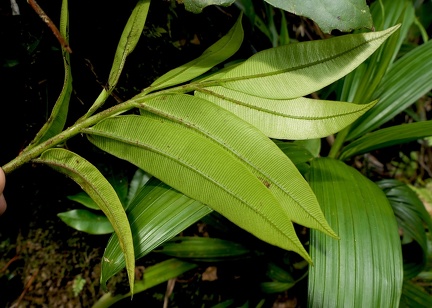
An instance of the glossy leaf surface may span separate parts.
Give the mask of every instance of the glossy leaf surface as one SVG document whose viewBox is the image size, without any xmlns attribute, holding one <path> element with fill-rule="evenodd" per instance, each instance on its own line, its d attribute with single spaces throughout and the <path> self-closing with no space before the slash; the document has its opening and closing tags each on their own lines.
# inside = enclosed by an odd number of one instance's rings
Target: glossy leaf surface
<svg viewBox="0 0 432 308">
<path fill-rule="evenodd" d="M 145 114 L 141 116 L 120 116 L 107 119 L 99 123 L 92 128 L 85 131 L 90 141 L 103 150 L 128 161 L 143 169 L 184 194 L 205 204 L 216 210 L 242 228 L 269 243 L 288 250 L 293 250 L 309 261 L 307 253 L 298 239 L 291 221 L 287 214 L 267 187 L 244 164 L 223 148 L 207 138 L 196 132 L 165 119 Z M 255 227 L 260 224 L 259 230 Z"/>
<path fill-rule="evenodd" d="M 211 87 L 196 91 L 195 95 L 204 98 L 233 113 L 258 128 L 267 136 L 271 138 L 293 140 L 297 140 L 319 138 L 325 137 L 337 132 L 353 122 L 373 106 L 375 102 L 361 105 L 334 101 L 318 100 L 301 97 L 293 99 L 267 99 L 251 95 L 221 87 Z"/>
<path fill-rule="evenodd" d="M 87 210 L 77 209 L 57 214 L 60 219 L 69 226 L 77 230 L 85 232 L 91 234 L 98 234 L 96 235 L 104 234 L 108 234 L 114 232 L 114 230 L 111 224 L 106 216 L 94 213 Z"/>
<path fill-rule="evenodd" d="M 131 231 L 128 219 L 121 203 L 115 191 L 109 183 L 96 167 L 81 157 L 74 153 L 63 149 L 58 148 L 56 149 L 50 149 L 44 152 L 39 159 L 33 161 L 45 164 L 73 179 L 83 190 L 89 194 L 108 218 L 119 238 L 121 250 L 126 261 L 126 266 L 129 278 L 129 284 L 133 293 L 135 261 L 134 250 Z"/>
<path fill-rule="evenodd" d="M 362 0 L 340 0 L 336 1 L 330 0 L 310 0 L 306 1 L 296 0 L 264 0 L 276 7 L 277 7 L 297 15 L 307 17 L 315 21 L 322 30 L 324 32 L 329 33 L 335 29 L 345 32 L 348 32 L 354 29 L 365 28 L 371 29 L 373 25 L 371 15 L 366 1 Z"/>
<path fill-rule="evenodd" d="M 210 5 L 213 5 L 228 6 L 235 2 L 235 0 L 183 0 L 186 10 L 191 12 L 194 13 L 199 13 L 206 7 Z"/>
<path fill-rule="evenodd" d="M 401 246 L 395 217 L 386 197 L 379 187 L 361 174 L 356 170 L 340 161 L 327 158 L 317 158 L 311 162 L 310 177 L 310 183 L 330 224 L 340 236 L 339 241 L 326 237 L 311 229 L 310 253 L 314 263 L 309 269 L 309 275 L 308 306 L 313 307 L 397 307 L 401 295 L 403 278 Z"/>
</svg>

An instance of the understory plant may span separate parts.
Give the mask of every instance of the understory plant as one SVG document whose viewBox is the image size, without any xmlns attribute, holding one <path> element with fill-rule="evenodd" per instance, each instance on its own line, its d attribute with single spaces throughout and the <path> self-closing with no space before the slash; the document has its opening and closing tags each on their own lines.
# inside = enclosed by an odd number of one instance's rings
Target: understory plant
<svg viewBox="0 0 432 308">
<path fill-rule="evenodd" d="M 143 31 L 151 0 L 139 0 L 126 25 L 120 39 L 106 86 L 86 113 L 69 127 L 65 128 L 72 88 L 73 59 L 68 50 L 68 2 L 63 0 L 59 31 L 67 43 L 62 45 L 65 73 L 63 88 L 48 120 L 32 142 L 14 159 L 1 168 L 8 174 L 28 162 L 49 166 L 78 183 L 85 193 L 71 198 L 95 210 L 101 209 L 104 215 L 91 214 L 85 210 L 60 214 L 62 219 L 74 227 L 92 233 L 112 233 L 102 260 L 101 286 L 106 287 L 107 280 L 126 267 L 130 288 L 129 294 L 106 294 L 94 307 L 103 307 L 195 268 L 199 262 L 248 257 L 258 250 L 240 242 L 214 238 L 176 237 L 179 233 L 200 220 L 210 221 L 220 215 L 273 249 L 297 253 L 296 264 L 302 264 L 303 275 L 294 277 L 274 263 L 268 262 L 268 281 L 261 285 L 262 291 L 270 293 L 285 291 L 307 277 L 309 306 L 337 306 L 392 307 L 415 299 L 427 303 L 431 299 L 407 281 L 426 269 L 428 258 L 426 230 L 432 228 L 432 222 L 422 203 L 409 187 L 398 181 L 373 182 L 349 164 L 353 157 L 379 149 L 432 136 L 432 122 L 428 120 L 384 128 L 379 128 L 431 90 L 432 70 L 432 45 L 429 40 L 400 56 L 399 51 L 415 18 L 412 1 L 400 1 L 396 6 L 385 0 L 375 2 L 371 10 L 364 4 L 359 11 L 367 17 L 360 24 L 341 27 L 342 31 L 375 26 L 375 31 L 363 30 L 326 39 L 284 45 L 261 51 L 243 61 L 229 61 L 243 43 L 242 12 L 229 32 L 193 60 L 162 75 L 137 95 L 110 108 L 104 106 L 119 81 L 127 57 L 134 49 Z M 82 133 L 94 146 L 138 167 L 128 191 L 121 190 L 86 159 L 66 148 L 65 142 Z M 135 260 L 152 251 L 174 257 L 147 269 L 144 280 L 135 282 Z M 403 259 L 400 229 L 405 240 L 417 243 L 422 254 L 420 261 L 409 263 Z M 327 158 L 320 154 L 321 138 L 336 135 Z M 295 226 L 310 230 L 310 241 L 299 240 Z M 283 10 L 291 10 L 277 1 L 267 1 Z M 184 1 L 189 7 L 199 5 L 201 1 Z M 327 32 L 336 26 L 323 24 Z M 342 14 L 337 19 L 350 19 Z M 321 97 L 311 98 L 317 92 Z M 86 219 L 91 225 L 82 225 Z"/>
</svg>

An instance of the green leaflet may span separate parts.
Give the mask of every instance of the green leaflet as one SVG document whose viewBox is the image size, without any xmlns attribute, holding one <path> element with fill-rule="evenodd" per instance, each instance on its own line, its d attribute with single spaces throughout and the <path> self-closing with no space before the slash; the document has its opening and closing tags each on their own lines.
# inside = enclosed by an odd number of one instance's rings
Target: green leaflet
<svg viewBox="0 0 432 308">
<path fill-rule="evenodd" d="M 432 297 L 425 289 L 414 283 L 408 280 L 406 280 L 403 285 L 402 294 L 399 307 L 403 308 L 418 307 L 432 307 Z"/>
<path fill-rule="evenodd" d="M 397 307 L 401 294 L 403 278 L 401 247 L 396 221 L 393 212 L 385 195 L 376 185 L 353 168 L 346 165 L 340 161 L 328 158 L 317 158 L 312 161 L 310 172 L 310 184 L 315 193 L 330 224 L 340 236 L 340 242 L 325 236 L 311 229 L 310 253 L 315 266 L 309 266 L 309 282 L 308 299 L 310 307 Z"/>
<path fill-rule="evenodd" d="M 344 32 L 348 32 L 354 29 L 365 28 L 371 29 L 373 25 L 368 6 L 364 0 L 340 0 L 336 1 L 332 0 L 310 0 L 306 1 L 298 0 L 264 0 L 274 6 L 285 10 L 297 15 L 308 17 L 316 22 L 323 32 L 330 33 L 332 30 L 337 29 Z"/>
<path fill-rule="evenodd" d="M 177 235 L 182 231 L 212 211 L 210 208 L 197 201 L 190 198 L 177 191 L 165 184 L 155 178 L 151 178 L 144 186 L 137 190 L 135 197 L 130 202 L 127 213 L 132 231 L 136 258 L 140 258 L 149 253 L 161 244 Z M 105 286 L 108 279 L 124 268 L 125 262 L 119 243 L 117 235 L 113 234 L 108 243 L 102 259 L 101 285 Z"/>
<path fill-rule="evenodd" d="M 153 91 L 179 84 L 189 81 L 203 74 L 215 66 L 231 57 L 240 47 L 243 40 L 242 15 L 240 15 L 234 25 L 227 34 L 211 46 L 205 50 L 201 56 L 189 62 L 166 73 L 153 82 L 149 88 L 145 90 L 146 92 Z"/>
<path fill-rule="evenodd" d="M 69 226 L 77 230 L 85 232 L 91 234 L 108 234 L 114 232 L 113 228 L 107 217 L 103 215 L 93 213 L 87 210 L 78 209 L 56 214 L 60 219 Z"/>
<path fill-rule="evenodd" d="M 274 143 L 253 126 L 243 121 L 231 113 L 203 99 L 188 95 L 180 94 L 162 95 L 137 106 L 159 116 L 166 118 L 178 123 L 180 129 L 188 129 L 200 134 L 207 139 L 211 139 L 216 145 L 222 147 L 235 157 L 259 179 L 274 196 L 288 215 L 291 220 L 295 222 L 311 228 L 315 228 L 332 236 L 338 237 L 329 227 L 309 186 L 292 162 L 280 150 Z"/>
<path fill-rule="evenodd" d="M 342 151 L 340 157 L 341 160 L 347 159 L 355 155 L 359 155 L 365 153 L 378 149 L 421 139 L 432 135 L 432 120 L 427 121 L 404 124 L 381 129 L 366 135 L 348 144 Z"/>
<path fill-rule="evenodd" d="M 66 122 L 71 94 L 72 92 L 72 77 L 70 65 L 70 56 L 69 52 L 62 48 L 62 52 L 64 67 L 64 80 L 62 89 L 53 108 L 49 118 L 30 144 L 26 150 L 27 150 L 43 142 L 56 135 L 62 131 Z M 62 2 L 59 33 L 68 41 L 68 25 L 69 21 L 68 8 L 68 0 L 63 0 Z"/>
<path fill-rule="evenodd" d="M 227 88 L 255 96 L 276 99 L 290 99 L 307 95 L 324 87 L 344 76 L 353 70 L 375 51 L 385 40 L 399 28 L 399 24 L 384 31 L 359 34 L 346 35 L 325 40 L 321 40 L 291 44 L 258 52 L 240 65 L 229 71 L 224 75 L 219 84 Z"/>
<path fill-rule="evenodd" d="M 34 160 L 34 162 L 42 163 L 48 165 L 57 171 L 63 173 L 80 185 L 83 190 L 89 194 L 108 218 L 120 240 L 121 248 L 124 254 L 131 292 L 133 292 L 135 273 L 135 261 L 133 243 L 131 231 L 127 217 L 122 205 L 115 191 L 109 183 L 95 166 L 76 154 L 66 150 L 58 148 L 45 151 L 39 158 Z"/>
<path fill-rule="evenodd" d="M 376 102 L 361 105 L 342 102 L 318 100 L 301 97 L 293 99 L 268 99 L 251 95 L 221 87 L 207 87 L 209 88 L 198 89 L 195 93 L 196 96 L 201 97 L 214 103 L 221 107 L 234 113 L 241 118 L 258 128 L 268 137 L 279 139 L 297 140 L 319 138 L 325 137 L 337 132 L 353 122 L 373 106 Z"/>
<path fill-rule="evenodd" d="M 146 268 L 142 280 L 136 282 L 134 288 L 135 294 L 144 291 L 148 289 L 171 279 L 175 278 L 188 271 L 192 269 L 197 267 L 197 264 L 187 262 L 176 259 L 169 259 Z M 114 295 L 110 293 L 104 294 L 91 308 L 104 308 L 109 307 L 115 303 L 121 300 L 130 297 L 134 292 L 130 292 L 126 294 L 120 294 Z"/>
<path fill-rule="evenodd" d="M 270 191 L 244 164 L 223 148 L 207 138 L 198 133 L 165 119 L 143 114 L 142 116 L 120 116 L 107 119 L 99 123 L 90 129 L 84 130 L 91 142 L 103 150 L 128 161 L 143 169 L 184 194 L 209 206 L 223 215 L 242 228 L 269 243 L 288 250 L 293 250 L 310 262 L 310 259 L 296 235 L 294 228 L 288 216 Z"/>
<path fill-rule="evenodd" d="M 97 109 L 101 107 L 114 89 L 119 79 L 127 58 L 131 54 L 135 48 L 143 31 L 150 4 L 150 0 L 139 0 L 131 14 L 123 31 L 115 53 L 113 64 L 110 72 L 107 87 L 100 94 L 92 106 L 88 111 L 84 117 L 87 117 L 93 114 Z"/>
</svg>

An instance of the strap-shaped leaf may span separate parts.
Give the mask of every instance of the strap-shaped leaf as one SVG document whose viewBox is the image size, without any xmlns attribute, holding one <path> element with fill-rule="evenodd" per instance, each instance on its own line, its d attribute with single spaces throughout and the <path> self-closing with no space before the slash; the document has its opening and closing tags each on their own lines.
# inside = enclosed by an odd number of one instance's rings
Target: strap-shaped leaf
<svg viewBox="0 0 432 308">
<path fill-rule="evenodd" d="M 290 12 L 294 14 L 307 17 L 315 21 L 322 30 L 323 32 L 330 33 L 332 30 L 337 29 L 341 31 L 348 32 L 354 29 L 365 28 L 372 29 L 372 18 L 369 11 L 369 8 L 364 0 L 340 0 L 336 1 L 332 0 L 310 0 L 306 1 L 298 0 L 264 0 L 274 6 Z"/>
<path fill-rule="evenodd" d="M 143 31 L 150 4 L 150 0 L 139 0 L 131 14 L 123 31 L 119 42 L 116 51 L 110 73 L 109 75 L 108 84 L 102 91 L 92 106 L 86 114 L 85 117 L 87 117 L 94 113 L 97 109 L 101 107 L 114 89 L 119 79 L 127 58 L 131 54 L 135 48 Z"/>
<path fill-rule="evenodd" d="M 291 220 L 308 227 L 317 229 L 335 237 L 336 235 L 327 224 L 316 199 L 307 183 L 287 156 L 283 154 L 278 147 L 255 127 L 243 121 L 231 113 L 203 99 L 188 95 L 178 94 L 174 95 L 163 95 L 139 105 L 143 109 L 176 122 L 181 129 L 189 129 L 211 139 L 217 145 L 226 149 L 254 174 L 276 198 Z"/>
<path fill-rule="evenodd" d="M 329 39 L 291 44 L 258 52 L 240 65 L 229 71 L 225 75 L 220 81 L 220 85 L 241 92 L 260 97 L 276 99 L 289 99 L 304 96 L 321 89 L 352 71 L 374 52 L 387 38 L 400 27 L 395 26 L 384 31 L 359 34 L 346 35 Z"/>
<path fill-rule="evenodd" d="M 171 279 L 175 278 L 188 271 L 192 269 L 197 267 L 198 265 L 193 263 L 187 262 L 177 259 L 170 259 L 151 266 L 145 269 L 144 274 L 142 280 L 136 282 L 134 288 L 135 294 L 146 290 Z M 109 307 L 115 303 L 121 300 L 126 298 L 130 298 L 134 293 L 130 292 L 126 294 L 119 294 L 115 295 L 111 293 L 107 293 L 102 296 L 91 308 L 104 308 Z M 125 304 L 130 304 L 130 301 Z"/>
<path fill-rule="evenodd" d="M 226 240 L 216 238 L 202 237 L 184 237 L 180 236 L 168 241 L 161 245 L 153 251 L 173 257 L 187 259 L 194 261 L 213 262 L 227 260 L 227 259 L 232 260 L 232 259 L 246 257 L 250 250 L 238 243 Z"/>
<path fill-rule="evenodd" d="M 242 15 L 240 15 L 233 27 L 232 27 L 228 33 L 211 46 L 205 50 L 201 56 L 183 65 L 168 72 L 154 81 L 148 90 L 153 91 L 164 88 L 183 83 L 188 81 L 203 74 L 218 64 L 226 60 L 234 54 L 240 47 L 243 40 Z"/>
<path fill-rule="evenodd" d="M 136 196 L 131 202 L 128 208 L 128 216 L 132 230 L 136 259 L 140 258 L 152 251 L 161 244 L 177 235 L 186 228 L 193 224 L 212 211 L 210 208 L 197 201 L 190 198 L 177 191 L 153 177 L 141 188 L 137 192 Z M 124 268 L 125 262 L 119 243 L 117 235 L 113 234 L 106 247 L 102 261 L 101 285 L 105 286 L 108 279 Z"/>
<path fill-rule="evenodd" d="M 70 53 L 62 47 L 62 52 L 64 67 L 64 80 L 62 89 L 53 108 L 49 118 L 30 144 L 27 149 L 29 149 L 36 145 L 41 143 L 56 135 L 62 131 L 66 122 L 68 113 L 69 103 L 72 91 L 72 77 L 70 65 Z M 62 36 L 68 41 L 68 25 L 69 21 L 68 10 L 68 0 L 63 0 L 61 9 L 60 26 L 59 30 Z"/>
<path fill-rule="evenodd" d="M 421 139 L 427 137 L 432 136 L 432 120 L 425 121 L 399 125 L 381 129 L 366 135 L 350 143 L 344 148 L 339 159 L 343 160 L 353 156 L 369 152 L 374 150 Z"/>
<path fill-rule="evenodd" d="M 45 151 L 39 158 L 33 161 L 45 164 L 73 179 L 83 190 L 89 194 L 108 218 L 120 240 L 121 249 L 124 254 L 131 292 L 133 292 L 134 281 L 135 275 L 134 271 L 135 267 L 135 260 L 132 236 L 129 222 L 123 207 L 114 189 L 96 167 L 86 160 L 75 153 L 63 149 L 58 148 Z"/>
<path fill-rule="evenodd" d="M 221 87 L 210 87 L 201 89 L 195 92 L 196 96 L 204 98 L 231 112 L 260 129 L 263 133 L 269 137 L 279 139 L 297 140 L 319 138 L 328 136 L 339 131 L 353 122 L 373 106 L 376 102 L 361 105 L 342 102 L 323 100 L 318 100 L 301 97 L 293 99 L 268 99 L 251 95 Z"/>
<path fill-rule="evenodd" d="M 347 137 L 352 140 L 361 136 L 368 132 L 377 128 L 393 118 L 398 114 L 407 108 L 432 89 L 432 39 L 426 43 L 420 46 L 415 48 L 396 62 L 394 64 L 383 79 L 382 83 L 372 97 L 379 98 L 378 104 L 363 116 L 359 120 L 359 125 L 354 124 Z"/>
<path fill-rule="evenodd" d="M 339 241 L 324 236 L 318 232 L 311 230 L 310 253 L 314 263 L 309 269 L 309 283 L 308 298 L 310 307 L 397 307 L 402 290 L 403 276 L 401 246 L 395 217 L 386 197 L 379 187 L 354 169 L 337 160 L 326 158 L 317 158 L 311 162 L 310 177 L 310 183 L 330 224 L 340 236 Z"/>
<path fill-rule="evenodd" d="M 399 226 L 402 230 L 404 236 L 417 242 L 421 250 L 414 254 L 404 262 L 404 278 L 409 279 L 418 275 L 421 271 L 425 269 L 428 255 L 428 247 L 425 227 L 426 225 L 428 230 L 432 230 L 432 220 L 430 215 L 417 195 L 408 185 L 397 180 L 389 179 L 378 181 L 377 185 L 384 191 L 392 207 Z M 412 246 L 407 249 L 412 250 Z M 410 251 L 406 252 L 410 255 Z"/>
<path fill-rule="evenodd" d="M 269 243 L 288 250 L 293 250 L 309 261 L 309 257 L 296 235 L 294 228 L 288 216 L 270 191 L 244 164 L 225 149 L 198 133 L 165 119 L 144 114 L 140 116 L 120 116 L 107 119 L 99 123 L 90 129 L 84 130 L 91 142 L 103 150 L 128 161 L 143 169 L 184 194 L 209 206 L 223 215 L 242 228 Z"/>
</svg>

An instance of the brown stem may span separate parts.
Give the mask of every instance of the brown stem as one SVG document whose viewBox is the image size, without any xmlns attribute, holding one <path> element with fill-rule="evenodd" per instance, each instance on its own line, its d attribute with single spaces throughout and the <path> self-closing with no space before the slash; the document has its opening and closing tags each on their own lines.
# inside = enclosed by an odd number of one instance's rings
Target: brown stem
<svg viewBox="0 0 432 308">
<path fill-rule="evenodd" d="M 26 0 L 29 4 L 44 22 L 46 23 L 62 46 L 68 53 L 72 53 L 72 51 L 68 43 L 64 37 L 63 37 L 58 29 L 52 21 L 48 16 L 37 3 L 35 0 Z"/>
</svg>

